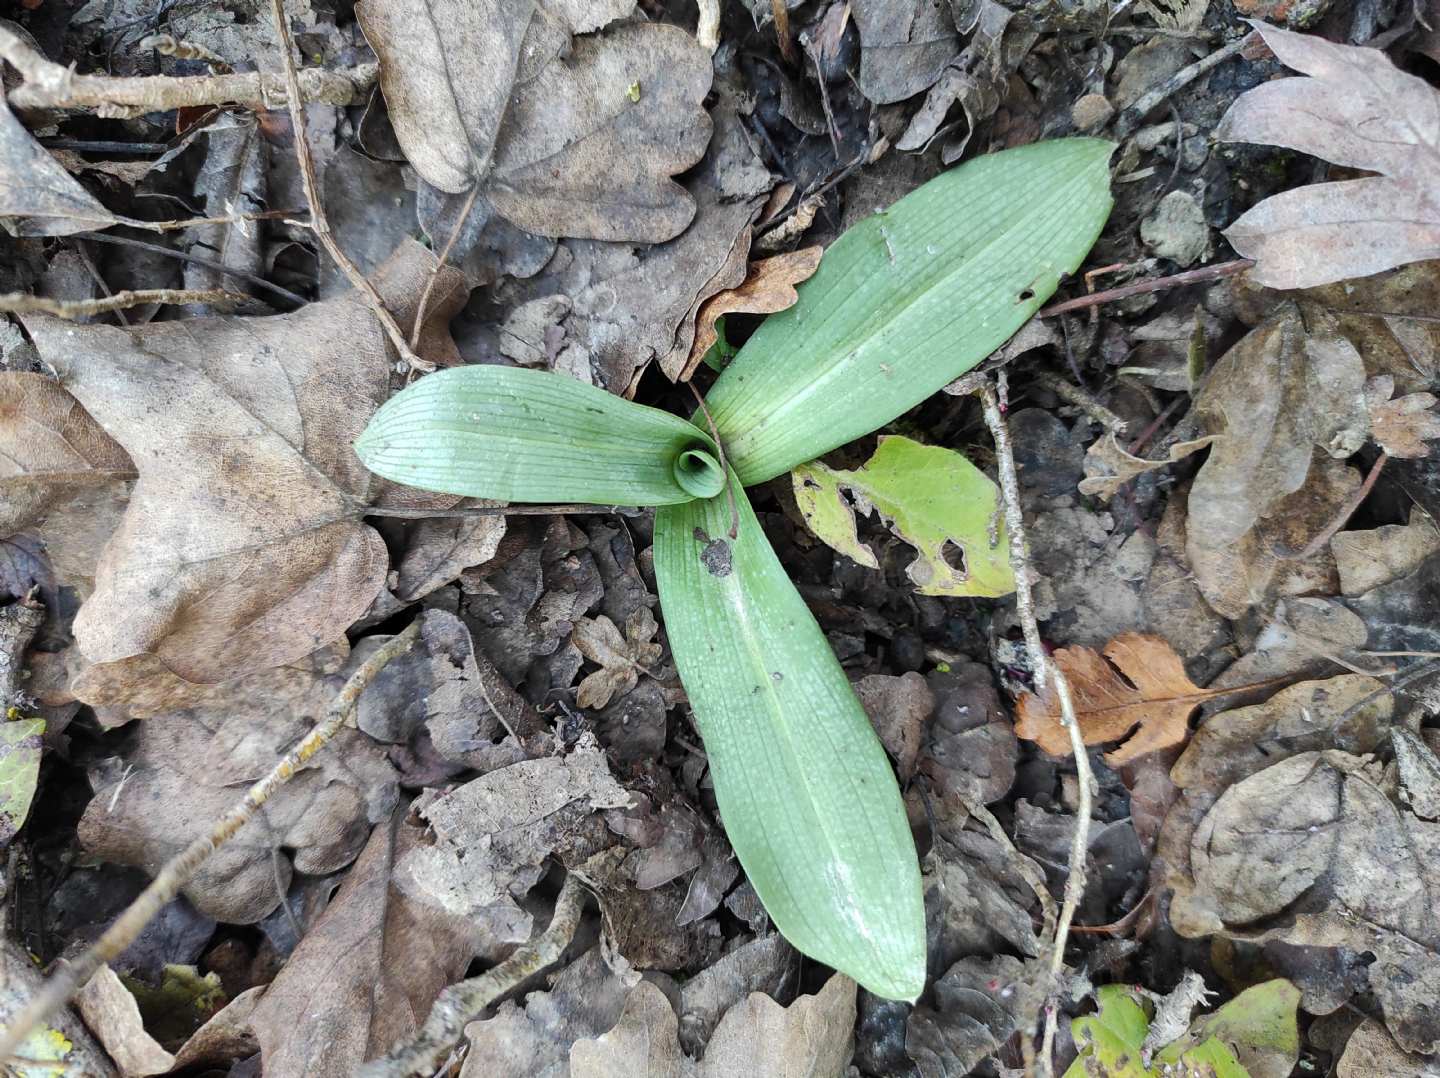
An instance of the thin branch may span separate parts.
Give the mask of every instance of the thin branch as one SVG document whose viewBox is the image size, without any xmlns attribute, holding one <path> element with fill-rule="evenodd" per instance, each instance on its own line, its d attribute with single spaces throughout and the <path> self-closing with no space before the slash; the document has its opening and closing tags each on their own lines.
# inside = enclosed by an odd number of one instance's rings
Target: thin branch
<svg viewBox="0 0 1440 1078">
<path fill-rule="evenodd" d="M 409 345 L 412 351 L 417 349 L 427 309 L 436 281 L 447 262 L 452 249 L 465 227 L 477 199 L 481 185 L 478 179 L 472 186 L 446 242 L 440 252 L 435 264 L 431 269 L 417 306 L 409 340 Z"/>
<path fill-rule="evenodd" d="M 237 105 L 264 110 L 289 101 L 291 93 L 298 93 L 303 101 L 347 105 L 364 99 L 378 76 L 378 64 L 369 63 L 338 71 L 315 69 L 304 71 L 295 87 L 275 73 L 248 73 L 185 77 L 160 76 L 118 77 L 79 74 L 42 56 L 13 32 L 0 25 L 0 56 L 22 75 L 24 83 L 6 94 L 9 104 L 16 109 L 93 109 L 103 118 L 131 118 L 153 112 L 212 105 Z"/>
<path fill-rule="evenodd" d="M 92 232 L 76 233 L 72 238 L 105 244 L 134 247 L 148 252 L 207 267 L 224 275 L 246 281 L 258 288 L 279 296 L 298 306 L 305 306 L 305 298 L 256 274 L 228 266 L 217 260 L 157 244 L 122 236 L 115 236 Z"/>
<path fill-rule="evenodd" d="M 198 868 L 218 849 L 249 823 L 260 809 L 300 768 L 335 736 L 353 712 L 361 693 L 390 661 L 408 650 L 419 635 L 418 620 L 380 647 L 351 676 L 330 705 L 326 716 L 261 779 L 203 836 L 196 838 L 179 854 L 167 862 L 152 881 L 93 945 L 71 962 L 62 962 L 15 1018 L 0 1033 L 0 1059 L 10 1057 L 31 1031 L 71 1000 L 101 966 L 121 954 L 165 905 L 174 899 Z"/>
<path fill-rule="evenodd" d="M 1128 138 L 1139 126 L 1151 111 L 1200 77 L 1239 53 L 1256 37 L 1255 31 L 1251 31 L 1178 72 L 1159 86 L 1148 92 L 1118 115 L 1114 124 L 1114 133 L 1121 138 Z"/>
<path fill-rule="evenodd" d="M 437 999 L 420 1031 L 410 1040 L 395 1047 L 382 1058 L 361 1066 L 356 1078 L 396 1078 L 433 1075 L 462 1037 L 466 1025 L 481 1015 L 498 998 L 557 961 L 573 937 L 581 915 L 586 894 L 576 876 L 570 874 L 561 889 L 550 924 L 538 938 L 514 951 L 507 959 L 485 973 L 446 988 Z"/>
<path fill-rule="evenodd" d="M 188 304 L 233 305 L 250 300 L 248 296 L 222 290 L 143 289 L 121 291 L 107 297 L 73 301 L 62 301 L 21 293 L 0 293 L 0 313 L 44 313 L 67 319 L 76 319 L 115 311 L 150 303 L 176 305 Z"/>
<path fill-rule="evenodd" d="M 334 238 L 324 211 L 306 133 L 303 98 L 293 56 L 293 45 L 283 0 L 270 0 L 289 95 L 287 103 L 291 120 L 297 162 L 310 212 L 310 227 L 332 259 L 355 288 L 364 296 L 401 357 L 411 368 L 422 371 L 433 371 L 436 365 L 417 356 L 375 288 L 341 249 Z"/>
<path fill-rule="evenodd" d="M 978 380 L 975 390 L 981 400 L 985 421 L 995 443 L 998 472 L 1011 557 L 1016 583 L 1016 606 L 1034 675 L 1037 693 L 1044 693 L 1048 681 L 1060 704 L 1062 724 L 1068 732 L 1076 764 L 1079 789 L 1075 828 L 1070 851 L 1066 884 L 1052 942 L 1049 966 L 1050 982 L 1044 1007 L 1045 1027 L 1040 1058 L 1041 1074 L 1048 1076 L 1053 1073 L 1052 1053 L 1057 1021 L 1057 996 L 1069 928 L 1085 887 L 1085 866 L 1095 782 L 1075 712 L 1068 682 L 1062 670 L 1046 655 L 1034 612 L 1027 545 L 1012 446 L 996 393 L 988 381 Z"/>
<path fill-rule="evenodd" d="M 1135 296 L 1218 279 L 1239 274 L 1254 266 L 1255 262 L 1249 259 L 1238 259 L 1158 278 L 1154 278 L 1052 304 L 1038 312 L 1037 317 L 1050 317 Z"/>
</svg>

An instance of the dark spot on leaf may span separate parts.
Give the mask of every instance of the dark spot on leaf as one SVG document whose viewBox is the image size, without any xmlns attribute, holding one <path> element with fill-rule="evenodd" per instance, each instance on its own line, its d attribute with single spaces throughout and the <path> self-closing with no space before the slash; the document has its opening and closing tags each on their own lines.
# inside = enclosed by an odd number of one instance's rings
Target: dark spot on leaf
<svg viewBox="0 0 1440 1078">
<path fill-rule="evenodd" d="M 783 680 L 783 675 L 780 671 L 775 671 L 771 673 L 772 680 L 778 683 Z"/>
<path fill-rule="evenodd" d="M 1019 302 L 1026 302 L 1034 298 L 1035 294 L 1033 290 L 1034 289 L 1026 288 L 1019 294 L 1018 299 Z"/>
<path fill-rule="evenodd" d="M 718 538 L 707 543 L 701 552 L 700 557 L 701 562 L 709 573 L 715 577 L 722 578 L 728 576 L 732 570 L 732 554 L 730 545 L 726 540 Z"/>
</svg>

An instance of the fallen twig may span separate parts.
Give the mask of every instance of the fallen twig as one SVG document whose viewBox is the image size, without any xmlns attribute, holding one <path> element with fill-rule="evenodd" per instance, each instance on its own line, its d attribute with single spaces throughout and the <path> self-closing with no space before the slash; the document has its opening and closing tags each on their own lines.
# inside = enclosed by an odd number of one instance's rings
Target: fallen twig
<svg viewBox="0 0 1440 1078">
<path fill-rule="evenodd" d="M 37 993 L 0 1034 L 0 1059 L 10 1058 L 29 1033 L 72 999 L 101 966 L 120 955 L 167 903 L 173 900 L 197 869 L 218 849 L 249 823 L 270 797 L 339 732 L 355 708 L 359 696 L 389 662 L 409 649 L 418 636 L 420 627 L 418 620 L 380 647 L 351 676 L 330 705 L 326 715 L 268 774 L 251 786 L 242 800 L 217 821 L 207 834 L 196 839 L 163 866 L 153 880 L 93 945 L 72 961 L 61 963 Z"/>
<path fill-rule="evenodd" d="M 410 1040 L 393 1048 L 384 1057 L 361 1066 L 356 1078 L 398 1078 L 433 1074 L 464 1034 L 465 1026 L 483 1013 L 494 1001 L 536 973 L 555 963 L 573 938 L 584 905 L 585 893 L 576 875 L 568 875 L 558 897 L 550 924 L 539 937 L 515 950 L 507 959 L 479 976 L 449 986 L 439 995 L 420 1031 Z"/>
<path fill-rule="evenodd" d="M 72 238 L 105 244 L 133 247 L 163 256 L 204 266 L 227 276 L 246 281 L 258 288 L 279 296 L 298 306 L 304 306 L 307 301 L 301 296 L 256 274 L 228 266 L 217 260 L 184 251 L 123 236 L 115 236 L 94 232 L 76 233 Z"/>
<path fill-rule="evenodd" d="M 1040 310 L 1036 317 L 1050 317 L 1135 296 L 1208 281 L 1236 275 L 1254 266 L 1255 262 L 1249 259 L 1238 259 L 1158 278 L 1154 278 L 1056 303 Z"/>
<path fill-rule="evenodd" d="M 1033 671 L 1037 693 L 1045 693 L 1048 681 L 1060 704 L 1062 725 L 1067 729 L 1076 764 L 1079 788 L 1075 830 L 1069 855 L 1067 879 L 1052 941 L 1049 965 L 1050 976 L 1044 1003 L 1045 1025 L 1039 1061 L 1042 1075 L 1053 1074 L 1052 1054 L 1057 1020 L 1056 1000 L 1070 926 L 1084 890 L 1090 818 L 1095 783 L 1064 672 L 1046 655 L 1035 616 L 1029 569 L 1029 559 L 1012 445 L 994 388 L 983 378 L 972 389 L 980 398 L 985 421 L 995 443 L 998 476 L 1016 586 L 1016 605 Z"/>
<path fill-rule="evenodd" d="M 298 93 L 302 101 L 346 105 L 363 100 L 378 76 L 378 64 L 369 63 L 342 70 L 311 69 L 303 72 L 292 91 L 290 82 L 273 73 L 248 73 L 182 77 L 163 76 L 121 77 L 78 74 L 36 52 L 18 35 L 0 25 L 0 56 L 22 75 L 24 83 L 7 93 L 8 104 L 17 109 L 93 109 L 104 118 L 130 118 L 152 112 L 225 104 L 265 109 L 289 102 L 291 92 Z"/>
<path fill-rule="evenodd" d="M 222 290 L 143 289 L 121 291 L 107 297 L 70 301 L 62 301 L 21 293 L 0 293 L 0 313 L 43 313 L 66 319 L 73 319 L 111 312 L 149 303 L 174 305 L 191 304 L 232 305 L 246 301 L 251 297 Z"/>
<path fill-rule="evenodd" d="M 1127 138 L 1134 132 L 1153 109 L 1203 75 L 1239 53 L 1256 35 L 1251 31 L 1176 73 L 1160 85 L 1145 94 L 1119 114 L 1114 121 L 1114 134 L 1120 138 Z"/>
<path fill-rule="evenodd" d="M 306 133 L 303 98 L 293 56 L 293 45 L 283 0 L 270 0 L 289 94 L 287 103 L 292 125 L 296 158 L 310 212 L 309 226 L 332 259 L 355 288 L 364 296 L 403 360 L 413 369 L 427 372 L 435 370 L 435 364 L 420 358 L 414 351 L 373 285 L 343 251 L 334 238 L 324 211 Z"/>
</svg>

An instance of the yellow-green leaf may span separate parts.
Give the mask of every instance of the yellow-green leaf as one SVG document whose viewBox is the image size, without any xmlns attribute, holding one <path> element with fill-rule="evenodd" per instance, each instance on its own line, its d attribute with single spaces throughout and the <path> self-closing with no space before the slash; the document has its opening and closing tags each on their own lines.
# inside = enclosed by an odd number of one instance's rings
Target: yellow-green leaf
<svg viewBox="0 0 1440 1078">
<path fill-rule="evenodd" d="M 556 373 L 490 365 L 474 365 L 439 371 L 420 380 L 380 407 L 354 446 L 365 467 L 390 480 L 422 489 L 511 502 L 585 502 L 597 504 L 658 505 L 714 495 L 724 487 L 711 437 L 678 416 L 622 399 L 603 390 Z"/>
<path fill-rule="evenodd" d="M 873 552 L 858 539 L 854 511 L 877 511 L 896 535 L 917 549 L 918 556 L 905 570 L 920 593 L 930 595 L 997 597 L 1015 590 L 997 485 L 959 453 L 942 447 L 927 446 L 901 436 L 883 438 L 872 458 L 857 470 L 836 470 L 816 461 L 796 468 L 791 475 L 797 503 L 811 529 L 820 539 L 858 562 L 875 568 L 878 564 Z M 853 510 L 844 494 L 847 489 L 854 498 Z"/>
<path fill-rule="evenodd" d="M 0 848 L 7 844 L 24 824 L 34 797 L 42 752 L 41 736 L 45 729 L 45 721 L 38 719 L 21 719 L 12 721 L 0 721 Z"/>
<path fill-rule="evenodd" d="M 657 510 L 653 562 L 671 645 L 705 745 L 723 825 L 743 868 L 778 929 L 799 950 L 851 976 L 876 995 L 913 1001 L 924 987 L 926 958 L 924 912 L 916 852 L 893 770 L 875 733 L 819 627 L 781 566 L 737 482 L 738 533 L 730 540 L 731 512 L 725 496 Z"/>
<path fill-rule="evenodd" d="M 1038 143 L 977 158 L 933 179 L 892 206 L 852 227 L 826 252 L 815 275 L 798 287 L 799 303 L 764 321 L 717 381 L 706 400 L 731 464 L 746 485 L 762 482 L 884 425 L 978 363 L 1010 337 L 1052 294 L 1063 274 L 1075 271 L 1095 241 L 1110 211 L 1108 159 L 1114 144 L 1094 139 L 1066 139 Z"/>
</svg>

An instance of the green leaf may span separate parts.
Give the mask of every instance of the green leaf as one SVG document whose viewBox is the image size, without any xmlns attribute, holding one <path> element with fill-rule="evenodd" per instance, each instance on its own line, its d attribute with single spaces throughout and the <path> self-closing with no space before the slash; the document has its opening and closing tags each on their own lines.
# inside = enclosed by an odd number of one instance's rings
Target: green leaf
<svg viewBox="0 0 1440 1078">
<path fill-rule="evenodd" d="M 855 471 L 832 469 L 816 460 L 791 472 L 796 501 L 809 526 L 820 539 L 863 565 L 879 567 L 872 551 L 858 540 L 854 513 L 842 494 L 842 487 L 855 495 L 856 508 L 868 513 L 872 508 L 890 523 L 895 534 L 916 548 L 919 555 L 905 570 L 921 594 L 998 597 L 1015 590 L 1006 534 L 999 512 L 998 486 L 963 456 L 943 447 L 927 446 L 902 436 L 883 437 L 871 459 Z"/>
<path fill-rule="evenodd" d="M 354 447 L 367 469 L 395 482 L 422 489 L 513 502 L 579 502 L 628 505 L 661 505 L 712 496 L 724 488 L 711 437 L 680 417 L 628 401 L 562 374 L 490 365 L 474 365 L 439 371 L 416 382 L 379 408 Z"/>
<path fill-rule="evenodd" d="M 827 251 L 815 276 L 799 286 L 799 303 L 765 321 L 721 375 L 706 399 L 730 463 L 746 485 L 767 480 L 884 425 L 981 361 L 1008 338 L 1051 296 L 1062 274 L 1075 271 L 1098 236 L 1110 209 L 1108 160 L 1114 145 L 1095 139 L 1067 139 L 1039 143 L 977 158 L 926 183 L 888 209 L 853 226 Z"/>
<path fill-rule="evenodd" d="M 1286 979 L 1273 979 L 1245 990 L 1211 1014 L 1196 1019 L 1185 1036 L 1163 1050 L 1157 1057 L 1158 1062 L 1175 1062 L 1183 1056 L 1193 1057 L 1192 1045 L 1214 1040 L 1228 1046 L 1253 1078 L 1283 1078 L 1291 1073 L 1299 1057 L 1300 1046 L 1297 1015 L 1301 992 Z"/>
<path fill-rule="evenodd" d="M 1189 1039 L 1205 1019 L 1192 1023 L 1190 1035 L 1159 1054 L 1147 1066 L 1143 1058 L 1143 1048 L 1150 1024 L 1149 1014 L 1126 985 L 1106 985 L 1095 991 L 1099 1008 L 1096 1014 L 1074 1019 L 1071 1029 L 1080 1055 L 1065 1073 L 1064 1078 L 1166 1078 L 1178 1074 L 1210 1075 L 1214 1078 L 1253 1078 L 1221 1039 L 1206 1034 L 1197 1043 Z"/>
<path fill-rule="evenodd" d="M 924 987 L 926 956 L 923 902 L 916 852 L 896 780 L 888 759 L 829 644 L 774 554 L 737 482 L 738 538 L 730 541 L 731 512 L 725 496 L 657 510 L 653 561 L 668 634 L 708 756 L 722 822 L 744 870 L 779 930 L 799 950 L 846 973 L 876 995 L 913 1001 Z"/>
<path fill-rule="evenodd" d="M 21 719 L 10 721 L 0 721 L 0 849 L 12 839 L 24 823 L 34 797 L 42 752 L 41 736 L 45 729 L 45 721 L 38 719 Z"/>
</svg>

